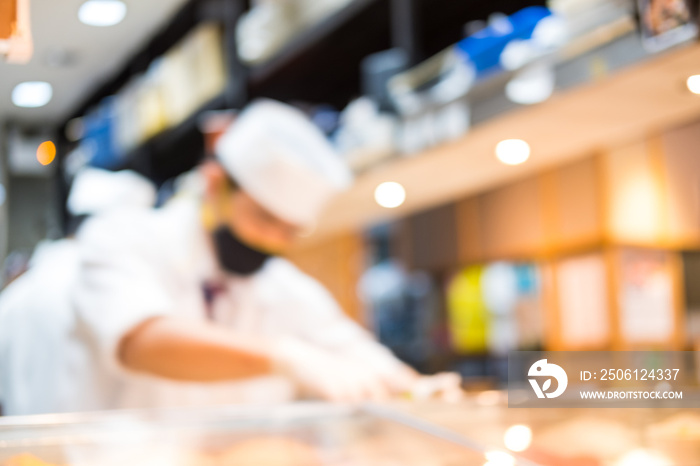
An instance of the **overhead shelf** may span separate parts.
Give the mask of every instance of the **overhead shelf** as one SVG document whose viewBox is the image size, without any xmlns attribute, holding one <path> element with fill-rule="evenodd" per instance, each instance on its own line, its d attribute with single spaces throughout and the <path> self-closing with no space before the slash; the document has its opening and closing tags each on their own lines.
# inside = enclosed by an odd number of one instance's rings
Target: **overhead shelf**
<svg viewBox="0 0 700 466">
<path fill-rule="evenodd" d="M 368 12 L 369 7 L 376 6 L 380 3 L 387 3 L 386 0 L 355 0 L 319 23 L 312 26 L 307 30 L 297 35 L 271 58 L 264 62 L 251 68 L 250 78 L 253 83 L 261 83 L 278 73 L 285 67 L 301 56 L 311 51 L 311 49 L 326 40 L 330 39 L 332 35 L 337 33 L 344 27 L 348 26 L 353 21 L 359 19 L 359 15 Z"/>
<path fill-rule="evenodd" d="M 225 94 L 220 94 L 207 102 L 191 115 L 179 124 L 160 133 L 131 150 L 123 159 L 123 164 L 117 168 L 130 168 L 152 177 L 158 182 L 164 181 L 192 168 L 200 161 L 204 154 L 203 138 L 198 127 L 198 123 L 202 114 L 208 111 L 224 109 L 226 105 Z"/>
<path fill-rule="evenodd" d="M 304 100 L 316 103 L 331 103 L 340 107 L 361 93 L 361 76 L 360 63 L 367 55 L 394 47 L 412 47 L 411 56 L 416 62 L 425 59 L 464 37 L 464 25 L 471 20 L 484 20 L 495 11 L 509 14 L 528 6 L 545 4 L 544 0 L 499 0 L 487 3 L 457 2 L 449 0 L 354 0 L 345 7 L 297 36 L 268 61 L 250 68 L 249 79 L 250 97 L 265 96 L 287 101 L 294 100 Z M 402 43 L 401 35 L 412 37 L 412 45 Z M 405 17 L 406 10 L 411 10 L 411 14 Z"/>
<path fill-rule="evenodd" d="M 547 0 L 491 0 L 487 2 L 443 0 L 412 0 L 416 5 L 416 14 L 420 19 L 420 26 L 417 32 L 423 42 L 419 59 L 425 59 L 435 54 L 464 37 L 466 32 L 466 23 L 475 20 L 487 20 L 490 15 L 496 12 L 510 15 L 523 8 L 530 6 L 546 6 Z"/>
<path fill-rule="evenodd" d="M 492 5 L 458 5 L 452 0 L 354 0 L 338 11 L 299 34 L 267 61 L 259 65 L 247 67 L 240 62 L 235 51 L 236 23 L 246 4 L 245 0 L 190 0 L 174 18 L 144 46 L 120 72 L 102 86 L 79 106 L 73 116 L 81 116 L 105 97 L 115 94 L 134 76 L 145 71 L 152 60 L 162 55 L 200 22 L 216 19 L 224 26 L 225 45 L 229 59 L 229 85 L 225 94 L 209 102 L 183 122 L 140 145 L 124 157 L 124 163 L 119 168 L 134 168 L 159 182 L 193 166 L 201 159 L 202 148 L 196 146 L 202 139 L 195 124 L 202 111 L 241 105 L 257 97 L 268 97 L 290 102 L 329 103 L 340 109 L 362 92 L 360 63 L 367 55 L 393 47 L 415 47 L 414 59 L 419 60 L 434 49 L 440 49 L 459 40 L 463 35 L 462 26 L 470 20 L 483 19 L 496 10 L 508 13 L 532 4 L 540 4 L 541 0 L 499 0 Z M 72 145 L 64 140 L 61 153 L 66 154 Z M 412 36 L 414 44 L 406 44 L 400 37 Z M 405 15 L 408 10 L 413 10 L 413 17 Z M 424 38 L 427 46 L 421 46 Z"/>
<path fill-rule="evenodd" d="M 338 197 L 327 209 L 316 231 L 307 241 L 312 242 L 340 232 L 354 231 L 456 200 L 507 182 L 625 142 L 668 127 L 682 124 L 700 116 L 700 97 L 690 94 L 685 86 L 686 77 L 697 73 L 697 64 L 700 60 L 700 45 L 694 43 L 632 66 L 606 78 L 560 92 L 544 103 L 514 110 L 476 126 L 462 138 L 409 158 L 397 158 L 359 176 L 352 188 Z M 517 166 L 504 166 L 494 156 L 495 145 L 505 138 L 522 138 L 532 147 L 532 156 L 527 163 Z M 407 192 L 406 202 L 396 209 L 385 209 L 375 203 L 373 193 L 377 185 L 385 181 L 401 182 Z"/>
<path fill-rule="evenodd" d="M 262 64 L 251 66 L 249 72 L 249 90 L 251 97 L 263 96 L 286 100 L 304 100 L 316 103 L 331 103 L 342 107 L 360 92 L 360 62 L 365 56 L 391 47 L 390 14 L 390 0 L 354 0 L 337 12 L 297 35 L 271 58 Z"/>
</svg>

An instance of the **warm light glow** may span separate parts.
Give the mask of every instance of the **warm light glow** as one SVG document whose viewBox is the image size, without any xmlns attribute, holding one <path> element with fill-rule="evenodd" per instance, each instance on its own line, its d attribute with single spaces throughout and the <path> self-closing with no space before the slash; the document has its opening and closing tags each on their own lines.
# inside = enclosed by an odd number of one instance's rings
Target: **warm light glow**
<svg viewBox="0 0 700 466">
<path fill-rule="evenodd" d="M 646 450 L 633 450 L 621 458 L 616 464 L 616 466 L 671 466 L 671 461 L 664 456 L 658 453 Z"/>
<path fill-rule="evenodd" d="M 665 192 L 654 166 L 644 155 L 645 146 L 639 145 L 634 145 L 615 151 L 614 157 L 610 157 L 608 166 L 609 172 L 615 181 L 615 189 L 611 191 L 608 213 L 610 231 L 618 237 L 633 241 L 645 241 L 651 238 L 660 238 L 664 233 L 664 224 L 666 216 Z"/>
<path fill-rule="evenodd" d="M 694 76 L 690 76 L 687 80 L 687 86 L 690 91 L 691 92 L 695 94 L 700 94 L 700 75 L 692 75 Z"/>
<path fill-rule="evenodd" d="M 484 454 L 487 460 L 484 466 L 514 466 L 516 462 L 514 457 L 506 452 L 498 451 L 489 451 Z"/>
<path fill-rule="evenodd" d="M 81 22 L 87 25 L 101 27 L 113 26 L 119 23 L 125 18 L 127 10 L 126 4 L 119 0 L 89 0 L 82 4 L 78 12 L 78 16 Z"/>
<path fill-rule="evenodd" d="M 52 97 L 53 90 L 51 85 L 49 83 L 41 81 L 29 81 L 18 84 L 12 91 L 12 101 L 17 107 L 34 108 L 41 107 L 49 103 Z"/>
<path fill-rule="evenodd" d="M 527 425 L 513 425 L 507 429 L 504 435 L 504 444 L 510 451 L 521 452 L 529 448 L 532 440 L 532 431 Z"/>
<path fill-rule="evenodd" d="M 403 204 L 406 197 L 406 192 L 404 188 L 401 184 L 394 182 L 383 182 L 375 190 L 374 194 L 376 202 L 381 206 L 387 208 L 394 208 Z"/>
<path fill-rule="evenodd" d="M 518 139 L 507 139 L 498 143 L 496 147 L 496 157 L 503 163 L 509 165 L 517 165 L 525 162 L 530 157 L 530 146 L 525 141 Z"/>
<path fill-rule="evenodd" d="M 43 165 L 48 165 L 54 161 L 56 154 L 56 149 L 55 144 L 51 141 L 45 141 L 38 146 L 37 153 L 37 160 Z"/>
</svg>

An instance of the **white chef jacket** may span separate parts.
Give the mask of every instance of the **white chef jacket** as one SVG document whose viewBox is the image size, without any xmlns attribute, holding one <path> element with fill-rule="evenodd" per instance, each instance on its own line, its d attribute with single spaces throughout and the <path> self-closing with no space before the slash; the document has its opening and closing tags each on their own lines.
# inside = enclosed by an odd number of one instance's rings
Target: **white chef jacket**
<svg viewBox="0 0 700 466">
<path fill-rule="evenodd" d="M 196 196 L 184 195 L 174 199 L 161 209 L 123 211 L 90 220 L 83 226 L 78 237 L 79 261 L 69 300 L 73 310 L 71 332 L 64 332 L 62 341 L 51 342 L 57 351 L 64 346 L 83 356 L 80 377 L 63 367 L 52 367 L 51 374 L 63 384 L 74 387 L 71 401 L 54 396 L 52 383 L 35 390 L 42 392 L 44 412 L 54 412 L 105 409 L 247 403 L 267 403 L 288 401 L 296 396 L 292 382 L 277 374 L 229 382 L 206 383 L 180 382 L 129 371 L 120 364 L 117 355 L 117 347 L 122 337 L 140 323 L 157 316 L 174 316 L 195 321 L 207 319 L 207 309 L 203 292 L 204 283 L 218 281 L 223 288 L 214 301 L 211 313 L 215 322 L 238 332 L 263 337 L 294 336 L 336 352 L 351 352 L 363 356 L 367 364 L 398 367 L 402 364 L 366 331 L 343 314 L 337 303 L 321 285 L 282 258 L 270 258 L 260 271 L 247 277 L 224 274 L 219 269 L 200 220 L 200 201 Z M 45 349 L 45 343 L 38 334 L 35 354 L 25 358 L 42 371 L 51 364 L 65 365 L 65 361 L 49 359 L 55 352 Z M 8 389 L 3 390 L 7 414 L 23 414 L 26 405 L 15 407 L 12 394 L 14 382 L 10 379 Z M 14 387 L 16 394 L 23 387 Z"/>
<path fill-rule="evenodd" d="M 66 411 L 76 410 L 81 407 L 97 406 L 89 394 L 81 398 L 75 396 L 75 387 L 87 384 L 93 377 L 83 370 L 89 366 L 91 355 L 76 345 L 66 344 L 76 338 L 77 329 L 75 314 L 70 303 L 70 293 L 77 274 L 79 265 L 77 244 L 73 240 L 65 239 L 40 244 L 30 262 L 29 270 L 9 285 L 0 295 L 0 401 L 3 405 L 4 414 L 31 414 L 51 412 L 59 405 Z"/>
</svg>

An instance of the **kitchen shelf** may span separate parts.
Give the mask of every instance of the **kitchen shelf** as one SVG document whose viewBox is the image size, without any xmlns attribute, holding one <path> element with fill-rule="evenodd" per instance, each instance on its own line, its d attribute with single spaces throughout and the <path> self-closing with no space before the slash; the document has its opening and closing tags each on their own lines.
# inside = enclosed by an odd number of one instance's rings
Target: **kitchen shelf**
<svg viewBox="0 0 700 466">
<path fill-rule="evenodd" d="M 332 35 L 337 33 L 344 27 L 350 26 L 352 21 L 358 20 L 361 14 L 368 13 L 370 7 L 375 7 L 381 3 L 387 3 L 386 0 L 353 0 L 347 5 L 319 23 L 311 26 L 308 30 L 298 34 L 285 46 L 272 57 L 264 62 L 251 68 L 250 78 L 253 83 L 260 83 L 280 72 L 293 61 L 303 55 L 322 42 L 330 39 Z"/>
<path fill-rule="evenodd" d="M 203 138 L 198 127 L 199 120 L 203 113 L 214 110 L 220 110 L 226 108 L 226 95 L 222 93 L 211 99 L 179 124 L 159 133 L 130 151 L 124 158 L 124 163 L 114 168 L 119 169 L 133 169 L 153 179 L 159 183 L 186 171 L 194 167 L 204 157 L 204 147 Z"/>
<path fill-rule="evenodd" d="M 329 103 L 341 107 L 360 93 L 360 61 L 368 55 L 391 47 L 390 20 L 390 0 L 354 0 L 345 7 L 298 35 L 266 62 L 251 66 L 249 70 L 249 97 L 264 96 L 286 101 L 293 100 L 317 103 Z"/>
<path fill-rule="evenodd" d="M 90 93 L 83 102 L 76 106 L 69 119 L 83 116 L 93 107 L 99 104 L 103 98 L 115 94 L 135 76 L 145 72 L 152 61 L 165 53 L 182 39 L 197 25 L 205 21 L 220 21 L 212 7 L 218 0 L 196 0 L 186 2 L 167 24 L 154 34 L 152 38 L 125 63 L 121 70 Z"/>
<path fill-rule="evenodd" d="M 190 0 L 121 70 L 77 107 L 72 117 L 82 116 L 105 97 L 114 94 L 134 76 L 145 71 L 153 59 L 159 57 L 202 21 L 217 21 L 223 24 L 228 66 L 229 82 L 225 94 L 216 98 L 179 125 L 160 134 L 131 151 L 118 168 L 133 168 L 160 182 L 192 166 L 201 159 L 202 149 L 196 146 L 202 137 L 197 134 L 196 121 L 203 110 L 231 107 L 239 107 L 257 97 L 269 97 L 284 101 L 332 104 L 340 109 L 362 93 L 360 62 L 368 55 L 394 46 L 409 50 L 413 62 L 418 61 L 460 39 L 463 24 L 473 19 L 484 19 L 495 10 L 510 13 L 529 5 L 541 4 L 542 0 L 500 0 L 488 6 L 458 5 L 451 0 L 354 0 L 329 17 L 301 32 L 266 62 L 253 66 L 242 65 L 237 55 L 235 41 L 237 21 L 247 6 L 246 0 Z M 60 145 L 64 155 L 73 145 L 63 140 Z"/>
<path fill-rule="evenodd" d="M 362 230 L 374 224 L 389 221 L 462 198 L 569 161 L 577 159 L 669 127 L 681 125 L 700 116 L 700 98 L 690 94 L 685 87 L 685 78 L 697 72 L 697 64 L 700 59 L 700 44 L 692 43 L 627 68 L 602 80 L 598 80 L 557 93 L 546 102 L 513 110 L 475 126 L 464 136 L 411 157 L 395 158 L 359 176 L 352 188 L 335 199 L 326 211 L 314 234 L 306 239 L 308 244 L 339 233 Z M 522 138 L 532 147 L 532 156 L 528 162 L 518 166 L 504 166 L 494 156 L 495 145 L 505 138 Z M 385 209 L 375 203 L 373 193 L 377 185 L 385 181 L 401 182 L 407 192 L 406 202 L 397 209 Z"/>
</svg>

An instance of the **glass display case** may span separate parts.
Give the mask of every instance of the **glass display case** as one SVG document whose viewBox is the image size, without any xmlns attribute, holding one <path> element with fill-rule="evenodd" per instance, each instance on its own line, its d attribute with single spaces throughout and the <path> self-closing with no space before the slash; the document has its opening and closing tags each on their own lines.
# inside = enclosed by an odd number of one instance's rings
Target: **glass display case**
<svg viewBox="0 0 700 466">
<path fill-rule="evenodd" d="M 468 466 L 472 465 L 509 466 L 516 464 L 533 465 L 530 461 L 520 461 L 504 451 L 491 451 L 465 437 L 386 407 L 372 406 L 357 407 L 307 403 L 270 407 L 231 407 L 146 411 L 126 411 L 109 413 L 49 415 L 0 419 L 0 466 L 44 466 L 55 465 L 78 466 L 201 466 L 326 466 Z"/>
<path fill-rule="evenodd" d="M 507 407 L 504 392 L 475 393 L 459 403 L 429 402 L 405 402 L 357 407 L 310 403 L 263 407 L 223 407 L 200 409 L 154 410 L 0 418 L 0 466 L 398 466 L 700 466 L 700 409 L 520 409 Z"/>
<path fill-rule="evenodd" d="M 654 407 L 642 408 L 508 408 L 506 392 L 486 391 L 468 395 L 458 406 L 434 402 L 394 404 L 393 409 L 430 422 L 470 439 L 488 450 L 504 450 L 544 466 L 700 466 L 700 408 L 671 409 Z"/>
</svg>

